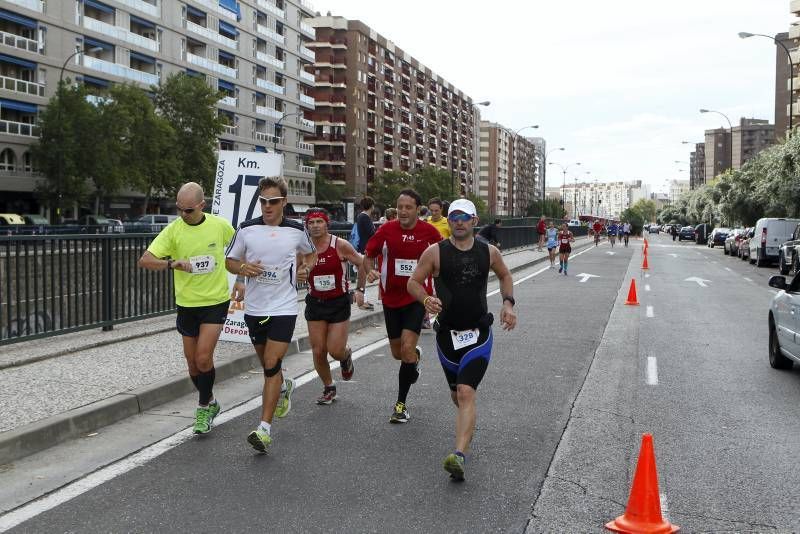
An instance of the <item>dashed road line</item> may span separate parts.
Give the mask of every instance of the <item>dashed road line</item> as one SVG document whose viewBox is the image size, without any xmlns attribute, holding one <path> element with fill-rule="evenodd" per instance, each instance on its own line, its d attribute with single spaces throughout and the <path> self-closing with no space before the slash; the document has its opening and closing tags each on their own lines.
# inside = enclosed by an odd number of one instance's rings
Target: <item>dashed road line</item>
<svg viewBox="0 0 800 534">
<path fill-rule="evenodd" d="M 654 316 L 654 311 L 653 306 L 649 305 L 646 308 L 646 316 L 649 318 L 653 318 Z"/>
<path fill-rule="evenodd" d="M 644 289 L 648 292 L 651 291 L 651 288 L 649 284 L 646 284 Z"/>
<path fill-rule="evenodd" d="M 646 381 L 647 385 L 658 385 L 658 381 L 657 360 L 655 356 L 649 356 L 647 359 L 646 377 Z"/>
</svg>

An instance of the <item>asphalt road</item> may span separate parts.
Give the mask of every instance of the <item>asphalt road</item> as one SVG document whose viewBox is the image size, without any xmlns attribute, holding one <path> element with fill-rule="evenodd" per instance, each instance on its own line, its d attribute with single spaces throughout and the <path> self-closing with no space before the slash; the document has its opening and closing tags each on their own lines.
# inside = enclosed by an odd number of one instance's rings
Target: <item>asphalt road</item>
<svg viewBox="0 0 800 534">
<path fill-rule="evenodd" d="M 333 406 L 317 407 L 320 384 L 315 378 L 296 390 L 292 413 L 274 426 L 275 445 L 268 456 L 256 456 L 243 440 L 259 417 L 253 410 L 217 426 L 210 435 L 175 441 L 174 447 L 81 493 L 17 526 L 14 532 L 205 532 L 210 531 L 351 532 L 601 532 L 603 524 L 624 512 L 642 433 L 654 434 L 663 514 L 686 532 L 794 532 L 800 530 L 800 511 L 792 498 L 800 484 L 800 470 L 793 467 L 800 428 L 800 368 L 778 372 L 768 366 L 766 317 L 773 291 L 765 283 L 776 268 L 760 269 L 711 249 L 654 235 L 650 238 L 649 271 L 641 271 L 641 241 L 628 248 L 601 245 L 573 258 L 568 278 L 547 269 L 515 287 L 521 326 L 509 334 L 496 327 L 494 358 L 479 392 L 478 428 L 464 484 L 450 482 L 440 463 L 452 448 L 454 411 L 429 335 L 423 336 L 423 375 L 409 396 L 411 423 L 394 427 L 387 422 L 396 392 L 397 366 L 384 345 L 358 359 L 353 383 L 339 383 L 340 398 Z M 631 278 L 637 281 L 640 307 L 624 306 Z M 515 276 L 520 281 L 540 269 L 530 269 Z M 489 300 L 495 311 L 501 303 L 496 295 Z"/>
<path fill-rule="evenodd" d="M 396 393 L 398 367 L 385 346 L 357 360 L 355 378 L 350 384 L 339 381 L 340 399 L 332 406 L 317 407 L 313 402 L 321 389 L 317 379 L 297 389 L 290 417 L 274 425 L 274 444 L 269 456 L 256 456 L 243 439 L 258 421 L 255 410 L 215 428 L 211 434 L 190 440 L 145 463 L 19 525 L 15 532 L 225 531 L 338 532 L 499 532 L 524 530 L 548 468 L 603 333 L 633 250 L 617 248 L 612 256 L 605 245 L 574 258 L 569 278 L 547 270 L 515 287 L 521 326 L 509 334 L 496 328 L 493 362 L 479 390 L 478 428 L 467 466 L 467 482 L 452 483 L 440 464 L 452 448 L 455 411 L 429 335 L 423 337 L 423 375 L 408 397 L 412 420 L 408 425 L 389 425 L 388 420 Z M 490 306 L 497 310 L 501 301 L 497 295 L 490 298 Z M 583 283 L 574 275 L 582 273 L 596 275 Z"/>
</svg>

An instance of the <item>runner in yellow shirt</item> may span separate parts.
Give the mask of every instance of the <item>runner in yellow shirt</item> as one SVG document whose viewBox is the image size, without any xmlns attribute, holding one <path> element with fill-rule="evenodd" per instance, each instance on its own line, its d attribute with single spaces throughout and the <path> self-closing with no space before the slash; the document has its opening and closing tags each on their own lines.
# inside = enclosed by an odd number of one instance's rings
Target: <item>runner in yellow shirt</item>
<svg viewBox="0 0 800 534">
<path fill-rule="evenodd" d="M 443 216 L 443 201 L 437 197 L 435 197 L 429 200 L 428 205 L 431 216 L 426 220 L 437 229 L 441 235 L 443 240 L 451 237 L 451 231 L 446 217 Z"/>
<path fill-rule="evenodd" d="M 230 299 L 224 251 L 234 235 L 234 229 L 226 219 L 202 212 L 205 205 L 203 189 L 198 183 L 190 182 L 182 186 L 177 195 L 176 206 L 180 216 L 159 233 L 139 260 L 139 266 L 154 271 L 173 270 L 176 303 L 178 311 L 176 323 L 178 332 L 182 335 L 184 351 L 190 378 L 199 392 L 199 405 L 196 411 L 194 433 L 206 434 L 221 408 L 213 395 L 214 374 L 213 353 L 228 313 Z M 237 284 L 234 292 L 242 288 Z"/>
</svg>

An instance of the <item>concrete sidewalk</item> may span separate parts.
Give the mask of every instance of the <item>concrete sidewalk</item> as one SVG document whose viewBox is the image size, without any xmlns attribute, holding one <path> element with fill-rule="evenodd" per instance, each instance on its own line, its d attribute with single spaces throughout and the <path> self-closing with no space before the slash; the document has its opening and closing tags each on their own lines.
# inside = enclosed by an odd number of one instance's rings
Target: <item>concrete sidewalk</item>
<svg viewBox="0 0 800 534">
<path fill-rule="evenodd" d="M 56 444 L 88 433 L 192 392 L 193 386 L 187 377 L 180 336 L 174 332 L 174 314 L 115 326 L 113 331 L 91 330 L 0 347 L 0 379 L 4 385 L 0 392 L 0 466 Z M 220 341 L 214 354 L 218 383 L 259 365 L 251 345 Z M 363 311 L 354 306 L 351 321 L 351 339 L 354 350 L 358 349 L 359 330 L 383 325 L 382 309 L 377 300 L 377 288 L 373 286 L 367 290 L 367 299 L 375 304 L 375 311 Z M 539 252 L 533 247 L 504 252 L 504 259 L 513 273 L 547 260 L 547 251 Z M 300 302 L 300 316 L 286 362 L 308 349 L 307 324 L 302 318 L 304 305 Z M 575 250 L 592 244 L 588 237 L 577 238 Z"/>
</svg>

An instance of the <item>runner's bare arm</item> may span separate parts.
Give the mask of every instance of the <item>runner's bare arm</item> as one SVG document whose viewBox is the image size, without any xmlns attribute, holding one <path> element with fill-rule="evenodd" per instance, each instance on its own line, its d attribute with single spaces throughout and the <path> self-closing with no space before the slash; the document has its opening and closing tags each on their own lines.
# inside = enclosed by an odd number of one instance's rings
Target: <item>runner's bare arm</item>
<svg viewBox="0 0 800 534">
<path fill-rule="evenodd" d="M 361 266 L 364 261 L 365 257 L 358 253 L 350 243 L 343 239 L 336 239 L 337 252 L 339 257 L 357 267 L 357 275 L 356 288 L 364 288 L 366 285 L 366 272 L 362 271 Z M 363 294 L 355 296 L 359 301 L 359 297 L 363 298 Z M 359 306 L 364 302 L 358 302 Z"/>
<path fill-rule="evenodd" d="M 496 247 L 490 246 L 490 267 L 497 277 L 500 284 L 500 294 L 503 299 L 500 317 L 501 324 L 505 330 L 511 330 L 516 326 L 517 318 L 513 308 L 514 304 L 505 298 L 509 297 L 513 300 L 513 278 L 510 271 L 504 262 L 502 255 Z"/>
<path fill-rule="evenodd" d="M 441 313 L 442 307 L 441 300 L 434 296 L 428 295 L 424 287 L 425 281 L 432 276 L 438 275 L 439 249 L 438 243 L 429 246 L 422 254 L 412 275 L 407 283 L 407 289 L 410 295 L 425 306 L 427 312 L 433 314 Z"/>
<path fill-rule="evenodd" d="M 299 283 L 303 283 L 307 281 L 311 270 L 316 264 L 317 260 L 317 255 L 316 250 L 307 254 L 302 254 L 302 263 L 298 265 L 297 274 L 297 280 Z"/>
<path fill-rule="evenodd" d="M 235 258 L 227 257 L 225 263 L 226 269 L 230 273 L 247 277 L 258 276 L 263 270 L 260 264 L 260 260 L 254 263 L 248 263 Z"/>
<path fill-rule="evenodd" d="M 156 257 L 148 251 L 145 251 L 138 262 L 139 267 L 155 271 L 165 270 L 170 268 L 187 272 L 191 272 L 191 264 L 186 260 L 181 260 L 161 259 Z"/>
<path fill-rule="evenodd" d="M 361 264 L 359 268 L 358 276 L 360 280 L 364 279 L 371 283 L 377 281 L 380 275 L 380 274 L 374 267 L 374 257 L 370 257 L 365 254 Z M 357 287 L 365 287 L 360 285 Z"/>
</svg>

